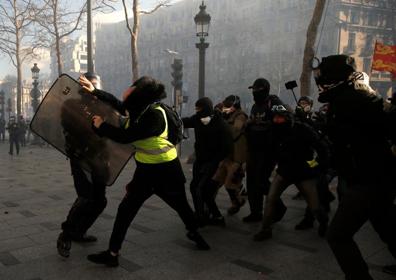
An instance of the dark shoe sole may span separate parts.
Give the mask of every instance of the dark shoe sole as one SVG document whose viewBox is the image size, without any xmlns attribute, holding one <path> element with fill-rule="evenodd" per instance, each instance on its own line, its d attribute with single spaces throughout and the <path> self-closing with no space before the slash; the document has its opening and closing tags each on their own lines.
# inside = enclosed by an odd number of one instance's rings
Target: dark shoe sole
<svg viewBox="0 0 396 280">
<path fill-rule="evenodd" d="M 109 262 L 99 261 L 96 259 L 97 255 L 95 254 L 91 254 L 93 255 L 88 255 L 87 258 L 90 262 L 97 264 L 106 265 L 104 266 L 111 267 L 118 267 L 119 265 L 118 260 L 113 262 Z"/>
</svg>

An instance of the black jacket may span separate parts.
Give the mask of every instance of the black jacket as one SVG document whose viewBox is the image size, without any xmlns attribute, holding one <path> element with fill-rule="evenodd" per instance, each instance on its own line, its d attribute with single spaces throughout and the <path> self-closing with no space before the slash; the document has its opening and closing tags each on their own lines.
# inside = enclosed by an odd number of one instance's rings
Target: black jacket
<svg viewBox="0 0 396 280">
<path fill-rule="evenodd" d="M 129 125 L 126 129 L 122 127 L 117 127 L 105 122 L 97 129 L 93 128 L 97 134 L 111 139 L 116 142 L 123 143 L 128 143 L 147 138 L 160 135 L 165 130 L 165 121 L 162 112 L 153 108 L 153 106 L 146 105 L 145 107 L 133 112 L 129 112 L 130 118 Z M 94 93 L 97 97 L 110 105 L 121 113 L 125 115 L 126 110 L 124 107 L 122 102 L 109 93 L 99 90 L 95 90 Z"/>
<path fill-rule="evenodd" d="M 263 151 L 266 147 L 267 137 L 271 121 L 273 117 L 273 114 L 271 110 L 273 105 L 284 105 L 277 95 L 269 95 L 263 104 L 259 105 L 255 103 L 252 107 L 249 119 L 246 127 L 245 134 L 247 139 L 248 147 L 248 151 L 251 157 L 252 156 L 256 155 L 263 156 L 258 154 L 257 155 L 257 151 Z"/>
<path fill-rule="evenodd" d="M 194 144 L 196 160 L 198 162 L 219 162 L 224 159 L 233 152 L 233 140 L 231 131 L 227 123 L 223 119 L 219 113 L 215 112 L 209 124 L 207 125 L 202 124 L 200 118 L 196 115 L 189 117 L 183 118 L 183 124 L 185 128 L 194 128 L 195 136 L 195 144 Z"/>
<path fill-rule="evenodd" d="M 351 86 L 346 84 L 337 87 L 330 101 L 328 124 L 328 135 L 334 146 L 336 166 L 339 176 L 342 176 L 350 186 L 362 185 L 384 187 L 390 181 L 392 156 L 386 128 L 386 117 L 383 108 L 383 102 L 381 98 L 367 91 L 360 90 L 356 90 Z"/>
<path fill-rule="evenodd" d="M 289 126 L 281 130 L 277 129 L 278 125 L 273 124 L 271 127 L 270 137 L 271 158 L 278 164 L 277 173 L 294 184 L 306 179 L 310 179 L 316 177 L 319 171 L 327 168 L 328 164 L 329 156 L 328 148 L 325 142 L 321 141 L 319 134 L 311 127 L 307 124 L 296 121 Z M 310 166 L 308 162 L 315 159 L 319 165 L 315 166 Z"/>
</svg>

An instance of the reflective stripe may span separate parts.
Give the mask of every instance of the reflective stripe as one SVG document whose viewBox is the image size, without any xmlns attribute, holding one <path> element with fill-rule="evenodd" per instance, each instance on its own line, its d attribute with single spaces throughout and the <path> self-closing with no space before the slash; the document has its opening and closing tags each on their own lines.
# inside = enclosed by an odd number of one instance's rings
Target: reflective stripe
<svg viewBox="0 0 396 280">
<path fill-rule="evenodd" d="M 159 149 L 152 150 L 148 150 L 137 147 L 136 146 L 136 151 L 139 152 L 152 155 L 157 155 L 168 152 L 169 151 L 174 148 L 173 144 L 172 146 L 167 146 L 163 148 Z"/>
</svg>

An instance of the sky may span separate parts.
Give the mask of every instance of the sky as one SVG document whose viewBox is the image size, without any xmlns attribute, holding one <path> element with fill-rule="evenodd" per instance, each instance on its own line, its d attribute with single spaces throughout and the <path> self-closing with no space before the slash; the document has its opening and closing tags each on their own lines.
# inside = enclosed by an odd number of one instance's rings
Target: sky
<svg viewBox="0 0 396 280">
<path fill-rule="evenodd" d="M 114 22 L 122 21 L 124 18 L 124 14 L 121 0 L 119 0 L 115 5 L 116 11 L 110 14 L 99 14 L 94 17 L 94 22 L 98 22 L 98 21 L 107 23 Z M 43 53 L 42 57 L 39 61 L 33 61 L 25 63 L 23 68 L 23 79 L 30 79 L 31 75 L 30 68 L 33 67 L 33 62 L 38 62 L 38 67 L 42 70 L 39 72 L 49 74 L 49 53 Z M 0 53 L 0 80 L 4 78 L 7 74 L 16 76 L 16 68 L 12 64 L 9 59 L 9 58 Z M 141 0 L 140 4 L 142 10 L 146 10 L 154 7 L 158 0 Z M 82 5 L 75 4 L 82 1 L 71 1 L 78 7 Z M 173 2 L 182 1 L 180 0 L 174 0 Z"/>
</svg>

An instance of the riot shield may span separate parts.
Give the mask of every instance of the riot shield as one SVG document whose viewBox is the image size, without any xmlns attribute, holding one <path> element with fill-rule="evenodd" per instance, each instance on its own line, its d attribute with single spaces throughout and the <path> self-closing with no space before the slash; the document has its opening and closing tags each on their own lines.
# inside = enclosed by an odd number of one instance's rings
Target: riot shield
<svg viewBox="0 0 396 280">
<path fill-rule="evenodd" d="M 99 100 L 89 93 L 83 91 L 79 83 L 67 75 L 63 74 L 54 83 L 42 101 L 35 114 L 31 122 L 31 130 L 60 151 L 72 160 L 80 164 L 84 171 L 88 172 L 91 176 L 87 176 L 92 182 L 92 179 L 107 185 L 112 185 L 130 158 L 134 150 L 132 144 L 123 144 L 117 143 L 107 138 L 102 138 L 95 134 L 92 128 L 92 117 L 97 114 L 114 126 L 119 126 L 120 122 L 120 114 L 109 105 Z"/>
</svg>

